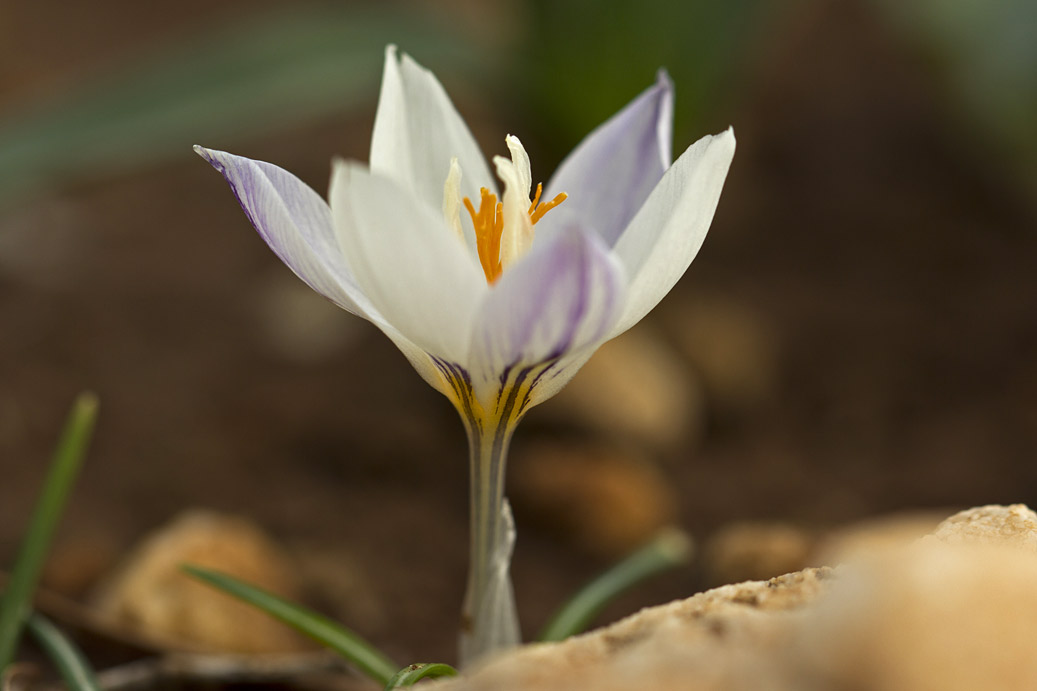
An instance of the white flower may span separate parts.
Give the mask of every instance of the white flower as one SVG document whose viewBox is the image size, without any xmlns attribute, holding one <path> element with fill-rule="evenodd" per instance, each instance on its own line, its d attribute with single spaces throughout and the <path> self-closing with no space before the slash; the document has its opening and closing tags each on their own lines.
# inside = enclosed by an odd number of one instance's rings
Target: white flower
<svg viewBox="0 0 1037 691">
<path fill-rule="evenodd" d="M 473 561 L 467 608 L 475 634 L 464 636 L 469 658 L 518 638 L 506 573 L 510 544 L 502 482 L 505 452 L 513 427 L 529 408 L 556 393 L 601 344 L 633 326 L 668 293 L 698 252 L 712 219 L 735 148 L 732 130 L 700 139 L 671 164 L 672 84 L 662 71 L 655 84 L 591 134 L 565 160 L 543 190 L 533 186 L 529 158 L 516 136 L 505 137 L 510 156 L 493 158 L 494 169 L 504 186 L 503 196 L 474 139 L 436 78 L 406 55 L 388 47 L 368 166 L 352 161 L 335 160 L 328 203 L 296 177 L 274 165 L 196 146 L 196 150 L 224 175 L 252 223 L 271 248 L 303 281 L 344 309 L 372 322 L 391 338 L 425 380 L 452 400 L 465 421 L 473 451 Z"/>
</svg>

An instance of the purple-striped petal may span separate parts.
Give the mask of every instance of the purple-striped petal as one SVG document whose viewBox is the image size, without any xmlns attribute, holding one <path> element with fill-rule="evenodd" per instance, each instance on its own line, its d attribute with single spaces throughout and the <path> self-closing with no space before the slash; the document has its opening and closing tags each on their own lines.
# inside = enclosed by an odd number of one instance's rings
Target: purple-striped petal
<svg viewBox="0 0 1037 691">
<path fill-rule="evenodd" d="M 623 269 L 595 233 L 570 226 L 562 229 L 547 242 L 534 248 L 526 257 L 506 271 L 489 293 L 476 317 L 469 357 L 469 362 L 479 397 L 495 396 L 502 375 L 522 368 L 555 362 L 574 351 L 597 346 L 608 334 L 621 310 L 625 280 Z"/>
<path fill-rule="evenodd" d="M 469 130 L 436 77 L 405 54 L 399 55 L 394 45 L 387 48 L 381 89 L 372 138 L 370 165 L 372 172 L 391 178 L 429 207 L 438 210 L 442 207 L 445 181 L 450 169 L 451 159 L 457 157 L 461 169 L 461 196 L 478 201 L 480 186 L 496 192 L 497 187 L 484 157 Z"/>
<path fill-rule="evenodd" d="M 618 335 L 635 324 L 665 296 L 684 273 L 700 249 L 712 220 L 735 150 L 734 130 L 729 129 L 723 133 L 704 137 L 691 146 L 671 167 L 614 247 L 614 254 L 622 262 L 629 278 L 627 298 L 622 315 L 616 324 L 610 337 Z"/>
<path fill-rule="evenodd" d="M 360 290 L 343 256 L 335 239 L 329 206 L 316 192 L 292 174 L 274 165 L 219 151 L 196 146 L 194 150 L 224 176 L 250 221 L 263 239 L 274 252 L 293 272 L 313 289 L 348 311 L 376 322 L 380 320 L 380 316 Z"/>
<path fill-rule="evenodd" d="M 615 115 L 588 135 L 562 163 L 548 185 L 544 198 L 551 199 L 562 191 L 570 196 L 559 210 L 566 208 L 566 214 L 548 213 L 536 230 L 546 236 L 564 223 L 563 216 L 575 216 L 597 231 L 609 246 L 613 246 L 622 232 L 641 207 L 671 162 L 673 87 L 668 75 L 661 70 L 655 85 L 645 91 Z"/>
</svg>

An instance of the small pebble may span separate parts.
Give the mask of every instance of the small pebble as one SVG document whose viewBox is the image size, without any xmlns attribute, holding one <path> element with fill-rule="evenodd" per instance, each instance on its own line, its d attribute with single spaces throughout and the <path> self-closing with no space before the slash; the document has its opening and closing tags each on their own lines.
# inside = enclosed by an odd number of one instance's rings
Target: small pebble
<svg viewBox="0 0 1037 691">
<path fill-rule="evenodd" d="M 258 610 L 181 572 L 181 565 L 190 564 L 221 571 L 290 600 L 299 601 L 301 588 L 294 574 L 293 565 L 281 548 L 255 524 L 246 519 L 193 509 L 146 537 L 128 556 L 116 574 L 103 585 L 93 601 L 99 616 L 113 623 L 133 628 L 148 636 L 211 652 L 262 653 L 293 652 L 312 648 L 309 642 L 284 625 Z"/>
</svg>

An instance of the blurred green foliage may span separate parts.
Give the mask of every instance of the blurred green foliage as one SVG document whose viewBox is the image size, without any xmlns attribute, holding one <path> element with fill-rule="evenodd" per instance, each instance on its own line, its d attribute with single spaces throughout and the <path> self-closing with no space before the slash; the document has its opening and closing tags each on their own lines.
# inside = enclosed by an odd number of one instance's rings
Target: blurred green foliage
<svg viewBox="0 0 1037 691">
<path fill-rule="evenodd" d="M 937 70 L 943 74 L 947 87 L 976 124 L 983 128 L 976 137 L 987 142 L 1000 140 L 1000 156 L 1019 165 L 1032 187 L 1037 187 L 1037 1 L 1024 0 L 876 0 L 876 4 L 904 34 L 930 56 Z"/>
<path fill-rule="evenodd" d="M 675 141 L 680 148 L 702 133 L 726 127 L 733 118 L 731 102 L 758 54 L 754 51 L 810 0 L 769 3 L 762 0 L 516 0 L 515 4 L 484 7 L 484 18 L 506 25 L 507 31 L 482 33 L 462 17 L 464 5 L 418 5 L 395 2 L 287 6 L 234 24 L 176 38 L 150 58 L 120 67 L 51 102 L 0 119 L 0 207 L 56 182 L 129 170 L 187 154 L 192 143 L 232 147 L 249 136 L 262 136 L 350 109 L 373 107 L 385 44 L 395 42 L 450 83 L 469 81 L 499 109 L 522 115 L 510 118 L 535 137 L 539 162 L 548 170 L 585 135 L 652 82 L 658 67 L 667 67 L 677 86 Z M 1037 26 L 1037 4 L 1030 0 L 875 0 L 871 5 L 935 58 L 951 93 L 960 97 L 988 135 L 992 135 L 1037 179 L 1037 41 L 1032 40 L 1032 27 Z"/>
<path fill-rule="evenodd" d="M 763 27 L 774 5 L 758 0 L 689 0 L 681 3 L 670 0 L 528 0 L 531 23 L 516 77 L 529 99 L 531 115 L 542 120 L 537 130 L 554 138 L 545 142 L 551 150 L 563 153 L 654 81 L 658 68 L 666 68 L 676 84 L 675 144 L 689 144 L 707 129 L 721 130 L 731 123 L 708 121 L 732 94 L 739 70 L 745 65 L 755 33 Z"/>
<path fill-rule="evenodd" d="M 157 51 L 153 59 L 143 60 L 83 84 L 81 89 L 0 121 L 0 207 L 56 180 L 109 173 L 155 163 L 170 156 L 189 156 L 191 144 L 227 145 L 246 137 L 274 132 L 371 101 L 379 85 L 385 44 L 395 42 L 430 61 L 462 74 L 487 68 L 487 60 L 473 41 L 466 41 L 440 17 L 414 12 L 402 14 L 388 3 L 367 9 L 347 6 L 310 7 L 269 13 L 229 26 L 182 38 Z"/>
</svg>

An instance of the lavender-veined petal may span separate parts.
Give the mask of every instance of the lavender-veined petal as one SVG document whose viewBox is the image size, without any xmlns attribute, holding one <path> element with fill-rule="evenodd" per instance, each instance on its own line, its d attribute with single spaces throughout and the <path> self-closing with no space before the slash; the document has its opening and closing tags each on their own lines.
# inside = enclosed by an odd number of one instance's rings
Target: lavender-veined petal
<svg viewBox="0 0 1037 691">
<path fill-rule="evenodd" d="M 500 385 L 500 373 L 559 360 L 568 353 L 602 341 L 608 334 L 621 311 L 625 280 L 623 268 L 596 234 L 573 225 L 562 229 L 546 243 L 535 247 L 529 254 L 506 271 L 489 293 L 476 318 L 469 357 L 477 396 L 485 400 L 493 396 Z"/>
<path fill-rule="evenodd" d="M 463 175 L 461 179 L 461 196 L 478 201 L 480 186 L 496 192 L 497 188 L 486 161 L 468 128 L 434 75 L 405 54 L 399 54 L 395 46 L 389 46 L 386 50 L 383 78 L 372 138 L 370 164 L 372 172 L 392 178 L 423 203 L 437 210 L 441 208 L 443 197 L 443 186 L 451 167 L 451 159 L 456 157 Z"/>
<path fill-rule="evenodd" d="M 735 149 L 735 138 L 732 128 L 719 134 L 703 137 L 689 148 L 670 168 L 614 247 L 614 253 L 622 261 L 629 278 L 627 297 L 623 312 L 609 337 L 614 337 L 634 325 L 664 297 L 684 273 L 700 249 L 713 217 Z"/>
<path fill-rule="evenodd" d="M 562 191 L 569 195 L 564 205 L 568 215 L 574 215 L 601 234 L 608 246 L 613 246 L 624 229 L 641 207 L 670 164 L 672 135 L 673 86 L 666 72 L 660 70 L 656 84 L 645 91 L 615 115 L 588 135 L 561 164 L 545 190 L 544 199 L 551 199 Z M 537 226 L 538 233 L 546 236 L 556 230 L 563 222 L 561 215 L 552 218 L 552 211 Z"/>
<path fill-rule="evenodd" d="M 360 290 L 336 242 L 329 206 L 316 192 L 292 174 L 274 165 L 219 151 L 196 146 L 194 150 L 224 176 L 250 221 L 263 239 L 280 259 L 314 290 L 348 311 L 376 322 L 381 318 Z"/>
<path fill-rule="evenodd" d="M 447 225 L 439 209 L 428 207 L 413 199 L 394 180 L 374 174 L 364 166 L 355 162 L 335 161 L 329 195 L 337 238 L 364 293 L 384 318 L 408 340 L 430 354 L 452 362 L 464 362 L 467 356 L 471 325 L 476 311 L 488 289 L 481 270 Z"/>
</svg>

